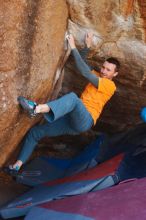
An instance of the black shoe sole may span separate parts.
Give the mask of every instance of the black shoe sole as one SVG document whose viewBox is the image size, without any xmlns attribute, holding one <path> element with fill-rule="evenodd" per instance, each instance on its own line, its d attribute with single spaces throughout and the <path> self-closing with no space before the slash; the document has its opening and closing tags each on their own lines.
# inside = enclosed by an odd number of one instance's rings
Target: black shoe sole
<svg viewBox="0 0 146 220">
<path fill-rule="evenodd" d="M 2 171 L 12 176 L 17 176 L 18 175 L 18 171 L 14 169 L 10 169 L 9 167 L 6 167 L 2 168 Z"/>
</svg>

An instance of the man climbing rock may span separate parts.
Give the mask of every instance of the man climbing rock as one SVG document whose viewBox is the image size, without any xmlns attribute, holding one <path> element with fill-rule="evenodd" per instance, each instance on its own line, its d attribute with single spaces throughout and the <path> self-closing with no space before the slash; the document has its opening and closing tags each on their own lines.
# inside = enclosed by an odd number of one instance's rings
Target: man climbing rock
<svg viewBox="0 0 146 220">
<path fill-rule="evenodd" d="M 107 103 L 114 93 L 116 89 L 115 83 L 113 82 L 113 78 L 117 76 L 119 71 L 120 65 L 119 61 L 115 58 L 111 57 L 106 60 L 103 64 L 101 68 L 99 73 L 91 69 L 82 58 L 76 47 L 75 43 L 74 38 L 70 33 L 67 37 L 68 43 L 71 49 L 72 54 L 74 58 L 76 66 L 80 73 L 82 75 L 89 81 L 80 98 L 76 94 L 72 92 L 63 96 L 56 100 L 47 102 L 46 104 L 38 104 L 23 97 L 22 96 L 18 97 L 18 101 L 22 108 L 30 114 L 30 116 L 36 116 L 41 113 L 43 113 L 46 120 L 46 123 L 42 125 L 37 125 L 30 129 L 24 140 L 21 152 L 17 161 L 13 165 L 9 166 L 9 170 L 14 171 L 19 170 L 23 163 L 25 163 L 28 159 L 37 145 L 38 141 L 44 137 L 51 137 L 63 135 L 67 134 L 71 135 L 75 135 L 88 130 L 93 126 L 94 126 L 102 111 L 105 104 Z M 93 38 L 93 33 L 88 33 L 85 37 L 85 42 L 86 46 L 85 51 L 87 52 L 91 45 Z"/>
</svg>

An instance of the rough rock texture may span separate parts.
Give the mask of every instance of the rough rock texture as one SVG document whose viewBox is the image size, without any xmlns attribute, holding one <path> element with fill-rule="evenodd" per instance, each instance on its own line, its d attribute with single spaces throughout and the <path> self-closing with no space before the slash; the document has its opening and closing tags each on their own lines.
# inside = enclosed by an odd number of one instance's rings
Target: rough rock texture
<svg viewBox="0 0 146 220">
<path fill-rule="evenodd" d="M 58 1 L 50 0 L 21 0 L 23 1 L 15 0 L 7 1 L 0 0 L 0 45 L 1 49 L 0 58 L 0 116 L 0 165 L 4 162 L 9 155 L 16 147 L 26 132 L 36 121 L 28 119 L 20 110 L 17 103 L 17 96 L 22 95 L 36 100 L 42 102 L 51 96 L 54 85 L 56 81 L 56 70 L 62 55 L 64 52 L 64 37 L 67 26 L 67 22 L 68 14 L 66 2 L 63 0 Z"/>
<path fill-rule="evenodd" d="M 78 48 L 83 47 L 85 32 L 92 30 L 94 33 L 94 42 L 89 59 L 92 64 L 99 65 L 103 62 L 106 57 L 113 56 L 117 57 L 121 62 L 122 67 L 119 75 L 115 80 L 118 88 L 117 92 L 109 103 L 105 108 L 97 124 L 95 131 L 115 131 L 128 128 L 140 122 L 139 112 L 142 106 L 146 105 L 146 68 L 145 64 L 146 58 L 146 0 L 99 0 L 66 0 L 55 1 L 53 0 L 24 0 L 20 1 L 16 0 L 0 0 L 0 45 L 1 49 L 0 58 L 0 90 L 1 94 L 0 101 L 0 164 L 1 166 L 16 148 L 28 129 L 41 119 L 29 120 L 17 105 L 17 96 L 23 95 L 42 103 L 48 99 L 57 96 L 59 90 L 62 82 L 62 77 L 58 71 L 58 67 L 62 68 L 64 62 L 63 57 L 65 53 L 64 48 L 64 36 L 67 29 L 67 25 L 69 22 L 69 30 L 75 37 Z M 72 59 L 70 58 L 65 67 L 65 73 L 63 81 L 63 85 L 60 95 L 70 91 L 76 91 L 79 95 L 87 82 L 76 73 Z M 56 86 L 57 78 L 59 83 Z"/>
</svg>

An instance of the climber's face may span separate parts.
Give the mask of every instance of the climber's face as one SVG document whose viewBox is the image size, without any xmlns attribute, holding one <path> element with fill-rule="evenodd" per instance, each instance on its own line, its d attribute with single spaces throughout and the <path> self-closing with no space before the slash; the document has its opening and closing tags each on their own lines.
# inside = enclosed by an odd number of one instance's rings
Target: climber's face
<svg viewBox="0 0 146 220">
<path fill-rule="evenodd" d="M 107 61 L 106 60 L 103 64 L 103 65 L 100 72 L 101 77 L 110 79 L 110 80 L 114 77 L 118 75 L 118 72 L 116 70 L 116 65 L 112 63 L 110 63 Z"/>
</svg>

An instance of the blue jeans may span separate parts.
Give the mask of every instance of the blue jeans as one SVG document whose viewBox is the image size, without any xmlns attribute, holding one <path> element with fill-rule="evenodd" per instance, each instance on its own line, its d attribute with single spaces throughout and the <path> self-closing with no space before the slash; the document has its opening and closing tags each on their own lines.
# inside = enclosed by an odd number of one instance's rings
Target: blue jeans
<svg viewBox="0 0 146 220">
<path fill-rule="evenodd" d="M 23 143 L 22 149 L 18 158 L 18 160 L 20 160 L 24 163 L 25 163 L 32 153 L 39 140 L 40 140 L 44 137 L 53 137 L 67 134 L 72 135 L 76 135 L 82 132 L 84 132 L 88 130 L 92 127 L 93 123 L 93 121 L 92 117 L 85 107 L 81 100 L 79 99 L 75 93 L 70 93 L 54 101 L 49 102 L 47 103 L 51 110 L 49 113 L 44 114 L 44 116 L 48 122 L 42 125 L 39 125 L 32 127 L 26 136 Z"/>
</svg>

